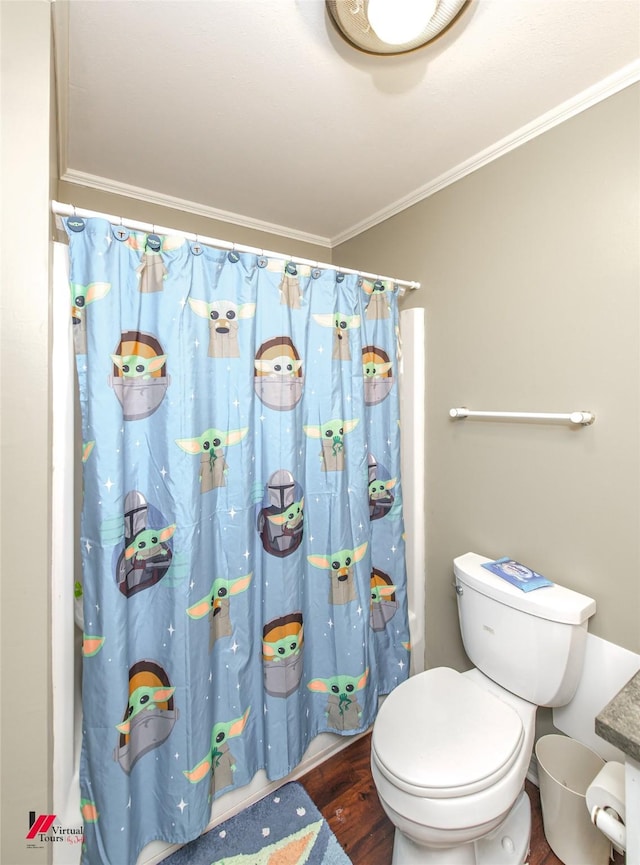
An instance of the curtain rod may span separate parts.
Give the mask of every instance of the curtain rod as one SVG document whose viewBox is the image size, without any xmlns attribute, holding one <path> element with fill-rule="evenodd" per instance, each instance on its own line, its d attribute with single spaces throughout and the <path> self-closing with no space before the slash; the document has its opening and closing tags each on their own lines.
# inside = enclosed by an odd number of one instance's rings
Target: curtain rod
<svg viewBox="0 0 640 865">
<path fill-rule="evenodd" d="M 53 213 L 60 216 L 78 216 L 88 218 L 101 218 L 128 228 L 149 233 L 155 233 L 178 236 L 201 243 L 208 246 L 266 256 L 318 268 L 344 273 L 355 274 L 369 279 L 390 281 L 401 287 L 413 290 L 420 288 L 420 282 L 403 280 L 307 259 L 296 256 L 235 243 L 162 226 L 124 218 L 110 214 L 79 208 L 71 205 L 54 201 L 50 204 Z"/>
</svg>

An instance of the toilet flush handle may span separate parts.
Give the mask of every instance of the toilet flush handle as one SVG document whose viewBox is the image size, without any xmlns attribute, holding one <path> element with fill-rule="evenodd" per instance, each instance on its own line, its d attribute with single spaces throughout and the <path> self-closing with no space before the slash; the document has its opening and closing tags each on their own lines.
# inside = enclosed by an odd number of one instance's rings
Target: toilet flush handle
<svg viewBox="0 0 640 865">
<path fill-rule="evenodd" d="M 461 585 L 455 582 L 453 583 L 456 593 L 458 596 L 462 596 L 464 593 L 463 589 Z"/>
</svg>

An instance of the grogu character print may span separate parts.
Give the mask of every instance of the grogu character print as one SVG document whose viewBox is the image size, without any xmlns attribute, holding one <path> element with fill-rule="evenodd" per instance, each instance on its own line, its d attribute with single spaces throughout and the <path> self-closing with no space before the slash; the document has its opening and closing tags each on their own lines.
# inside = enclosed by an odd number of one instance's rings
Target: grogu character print
<svg viewBox="0 0 640 865">
<path fill-rule="evenodd" d="M 209 333 L 208 356 L 212 358 L 239 358 L 240 354 L 238 338 L 239 322 L 242 319 L 254 318 L 256 303 L 251 303 L 238 304 L 233 301 L 225 299 L 216 300 L 212 302 L 190 298 L 189 305 L 195 314 L 209 320 Z"/>
<path fill-rule="evenodd" d="M 395 593 L 396 588 L 388 574 L 374 567 L 371 574 L 371 582 L 370 625 L 373 631 L 383 631 L 388 623 L 397 612 L 398 606 Z"/>
<path fill-rule="evenodd" d="M 271 475 L 266 485 L 261 508 L 258 515 L 257 528 L 264 549 L 267 553 L 281 558 L 290 555 L 298 549 L 302 541 L 304 526 L 304 499 L 301 486 L 295 480 L 290 471 L 279 469 Z"/>
<path fill-rule="evenodd" d="M 364 381 L 364 392 L 365 404 L 369 406 L 378 404 L 388 396 L 393 385 L 393 365 L 387 353 L 382 349 L 373 345 L 368 345 L 362 348 L 362 361 Z"/>
<path fill-rule="evenodd" d="M 292 340 L 287 336 L 276 336 L 262 343 L 256 354 L 254 362 L 254 388 L 257 396 L 267 407 L 279 411 L 290 411 L 299 403 L 302 396 L 304 380 L 301 358 Z"/>
<path fill-rule="evenodd" d="M 176 440 L 176 444 L 184 451 L 189 454 L 200 455 L 200 468 L 199 472 L 200 492 L 204 494 L 212 490 L 226 485 L 226 475 L 228 468 L 223 448 L 238 444 L 247 434 L 248 428 L 225 431 L 214 428 L 210 428 L 197 437 L 189 439 L 182 439 Z"/>
<path fill-rule="evenodd" d="M 95 657 L 102 648 L 106 638 L 102 636 L 83 634 L 82 650 L 82 654 L 84 658 Z"/>
<path fill-rule="evenodd" d="M 340 732 L 358 729 L 361 725 L 362 709 L 357 700 L 356 693 L 364 688 L 368 677 L 369 669 L 368 668 L 359 676 L 338 675 L 328 678 L 317 678 L 310 681 L 307 686 L 310 691 L 318 693 L 328 694 L 328 703 L 325 712 L 328 726 Z"/>
<path fill-rule="evenodd" d="M 149 660 L 140 660 L 129 669 L 129 695 L 122 722 L 116 726 L 119 733 L 119 743 L 114 752 L 114 758 L 128 775 L 139 759 L 165 742 L 171 733 L 179 714 L 174 705 L 174 690 L 165 671 L 157 662 Z"/>
<path fill-rule="evenodd" d="M 72 301 L 72 327 L 74 346 L 74 350 L 77 355 L 85 355 L 87 351 L 86 318 L 86 308 L 90 304 L 105 297 L 111 288 L 111 283 L 105 282 L 93 282 L 86 285 L 70 282 Z"/>
<path fill-rule="evenodd" d="M 158 583 L 167 573 L 171 565 L 173 556 L 172 539 L 176 528 L 176 524 L 166 524 L 161 515 L 155 508 L 150 508 L 144 495 L 136 490 L 127 492 L 124 502 L 124 545 L 119 553 L 116 565 L 116 582 L 121 593 L 129 597 Z"/>
<path fill-rule="evenodd" d="M 365 542 L 354 549 L 344 549 L 328 555 L 315 554 L 307 556 L 308 562 L 315 567 L 329 571 L 330 585 L 329 602 L 334 605 L 341 605 L 346 604 L 357 599 L 357 594 L 354 576 L 354 566 L 364 557 L 369 543 Z"/>
<path fill-rule="evenodd" d="M 397 478 L 391 478 L 385 467 L 379 464 L 373 454 L 368 453 L 368 476 L 369 512 L 370 520 L 380 519 L 388 514 L 394 503 L 394 496 L 391 491 L 396 486 Z"/>
<path fill-rule="evenodd" d="M 109 383 L 122 407 L 124 419 L 128 421 L 144 419 L 156 411 L 164 399 L 170 379 L 166 371 L 166 357 L 157 338 L 150 334 L 139 331 L 128 331 L 122 333 L 120 342 L 111 356 L 113 371 L 109 378 Z"/>
<path fill-rule="evenodd" d="M 81 458 L 83 463 L 86 463 L 90 456 L 95 446 L 95 440 L 90 441 L 82 443 L 82 456 Z"/>
<path fill-rule="evenodd" d="M 307 436 L 321 440 L 321 449 L 322 471 L 326 472 L 343 471 L 345 467 L 345 454 L 344 437 L 357 426 L 359 419 L 344 420 L 336 418 L 318 426 L 307 425 L 303 427 Z"/>
<path fill-rule="evenodd" d="M 251 582 L 252 573 L 234 579 L 218 578 L 214 580 L 210 592 L 199 601 L 187 609 L 188 615 L 194 619 L 200 619 L 208 615 L 209 621 L 209 650 L 211 651 L 215 643 L 218 639 L 232 635 L 232 626 L 230 612 L 230 601 L 231 597 L 245 591 Z"/>
<path fill-rule="evenodd" d="M 229 748 L 228 740 L 238 736 L 244 731 L 250 711 L 250 706 L 242 716 L 228 722 L 217 722 L 212 729 L 210 751 L 194 768 L 183 772 L 187 779 L 192 783 L 198 783 L 210 775 L 210 797 L 214 796 L 234 783 L 234 774 L 236 770 L 236 761 Z"/>
<path fill-rule="evenodd" d="M 154 234 L 147 234 L 136 232 L 131 232 L 125 242 L 133 249 L 142 252 L 141 260 L 136 270 L 138 278 L 138 288 L 141 293 L 153 293 L 162 291 L 164 287 L 164 282 L 168 274 L 162 253 L 172 251 L 181 247 L 185 242 L 185 238 L 177 236 L 161 236 Z"/>
<path fill-rule="evenodd" d="M 303 617 L 301 612 L 295 612 L 272 620 L 264 626 L 262 649 L 265 691 L 273 697 L 286 698 L 299 687 L 303 671 L 304 637 Z"/>
<path fill-rule="evenodd" d="M 378 319 L 386 319 L 390 317 L 390 307 L 388 299 L 388 295 L 392 293 L 394 288 L 393 284 L 380 280 L 371 281 L 364 279 L 362 281 L 362 288 L 369 299 L 366 310 L 365 316 L 367 320 Z"/>
<path fill-rule="evenodd" d="M 80 803 L 80 810 L 84 824 L 94 823 L 98 821 L 99 815 L 95 802 L 89 799 L 81 798 Z"/>
<path fill-rule="evenodd" d="M 351 361 L 351 356 L 349 334 L 350 330 L 357 329 L 360 325 L 360 315 L 349 315 L 338 312 L 334 313 L 318 314 L 313 315 L 314 320 L 320 325 L 324 327 L 333 328 L 334 333 L 332 353 L 332 359 L 340 361 Z"/>
<path fill-rule="evenodd" d="M 302 293 L 298 275 L 298 268 L 293 262 L 289 262 L 285 266 L 282 278 L 279 286 L 280 300 L 280 305 L 285 305 L 293 309 L 301 309 L 301 303 Z"/>
</svg>

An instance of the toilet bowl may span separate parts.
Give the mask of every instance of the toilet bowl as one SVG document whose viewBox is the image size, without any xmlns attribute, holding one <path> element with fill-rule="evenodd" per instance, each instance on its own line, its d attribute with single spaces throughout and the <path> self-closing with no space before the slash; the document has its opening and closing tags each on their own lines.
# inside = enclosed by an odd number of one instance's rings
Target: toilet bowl
<svg viewBox="0 0 640 865">
<path fill-rule="evenodd" d="M 466 845 L 492 833 L 504 822 L 522 790 L 533 747 L 536 707 L 499 687 L 475 669 L 462 674 L 448 668 L 435 668 L 411 678 L 393 691 L 381 708 L 373 730 L 371 756 L 372 773 L 383 809 L 397 828 L 415 844 L 433 848 L 434 856 L 427 858 L 427 849 L 415 862 L 443 863 L 443 848 Z M 511 839 L 514 849 L 520 846 L 525 856 L 528 849 L 530 821 L 525 820 L 520 827 L 524 837 Z M 467 860 L 460 859 L 462 852 L 455 861 L 477 862 L 477 851 L 467 850 Z M 394 861 L 409 865 L 405 857 Z"/>
<path fill-rule="evenodd" d="M 454 561 L 461 631 L 468 656 L 478 666 L 462 674 L 444 666 L 425 671 L 400 684 L 385 700 L 374 723 L 371 751 L 371 768 L 381 805 L 396 828 L 392 865 L 524 865 L 528 852 L 531 826 L 530 805 L 523 786 L 533 750 L 537 706 L 567 703 L 575 691 L 580 673 L 587 617 L 595 611 L 595 601 L 556 585 L 535 591 L 539 598 L 527 598 L 526 594 L 480 566 L 489 560 L 470 552 Z"/>
</svg>

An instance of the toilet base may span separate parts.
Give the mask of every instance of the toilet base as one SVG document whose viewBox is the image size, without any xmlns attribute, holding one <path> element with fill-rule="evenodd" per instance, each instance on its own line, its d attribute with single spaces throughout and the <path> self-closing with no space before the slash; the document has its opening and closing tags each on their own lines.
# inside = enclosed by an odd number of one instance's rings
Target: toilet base
<svg viewBox="0 0 640 865">
<path fill-rule="evenodd" d="M 396 828 L 395 832 L 392 865 L 525 865 L 529 851 L 531 828 L 531 807 L 527 794 L 522 791 L 505 820 L 488 835 L 474 842 L 449 848 L 428 848 L 416 844 Z"/>
</svg>

